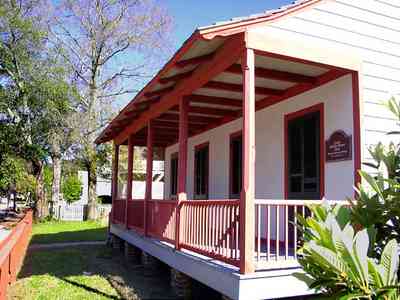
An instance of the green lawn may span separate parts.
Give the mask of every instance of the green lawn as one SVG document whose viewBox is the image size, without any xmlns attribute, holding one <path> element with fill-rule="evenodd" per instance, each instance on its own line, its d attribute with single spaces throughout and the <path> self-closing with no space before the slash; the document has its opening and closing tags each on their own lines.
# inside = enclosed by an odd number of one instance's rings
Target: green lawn
<svg viewBox="0 0 400 300">
<path fill-rule="evenodd" d="M 33 228 L 31 244 L 43 244 L 63 242 L 88 241 L 103 241 L 106 239 L 107 227 L 102 223 L 95 221 L 85 221 L 81 222 L 73 221 L 53 221 L 49 222 L 46 222 L 34 224 Z"/>
<path fill-rule="evenodd" d="M 35 251 L 25 258 L 24 265 L 19 275 L 19 280 L 10 287 L 8 295 L 8 299 L 39 299 L 44 300 L 49 299 L 120 299 L 118 293 L 113 287 L 107 277 L 100 272 L 93 272 L 92 264 L 94 259 L 98 258 L 99 254 L 105 251 L 103 247 L 80 248 L 76 247 L 67 249 L 57 250 Z"/>
</svg>

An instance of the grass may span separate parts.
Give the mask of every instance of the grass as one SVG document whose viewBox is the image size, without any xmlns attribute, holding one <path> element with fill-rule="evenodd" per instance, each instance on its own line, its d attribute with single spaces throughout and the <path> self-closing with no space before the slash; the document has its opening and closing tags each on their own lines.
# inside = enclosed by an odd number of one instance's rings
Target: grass
<svg viewBox="0 0 400 300">
<path fill-rule="evenodd" d="M 90 248 L 79 248 L 78 247 L 59 250 L 37 251 L 26 257 L 23 268 L 20 273 L 18 281 L 11 286 L 8 295 L 8 299 L 39 299 L 43 300 L 50 299 L 120 299 L 118 292 L 113 287 L 108 280 L 105 275 L 100 272 L 86 273 L 90 268 L 94 258 L 96 258 L 101 248 L 94 247 Z"/>
<path fill-rule="evenodd" d="M 44 244 L 66 242 L 89 241 L 103 241 L 106 239 L 107 231 L 107 227 L 102 223 L 95 221 L 85 221 L 81 222 L 75 221 L 48 221 L 50 222 L 37 223 L 33 225 L 31 244 Z"/>
</svg>

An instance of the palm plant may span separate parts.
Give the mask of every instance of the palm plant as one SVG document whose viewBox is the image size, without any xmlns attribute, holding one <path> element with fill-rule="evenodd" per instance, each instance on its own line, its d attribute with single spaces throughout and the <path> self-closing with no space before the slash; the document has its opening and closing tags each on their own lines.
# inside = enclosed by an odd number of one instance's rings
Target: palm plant
<svg viewBox="0 0 400 300">
<path fill-rule="evenodd" d="M 396 240 L 390 240 L 386 245 L 379 260 L 368 256 L 369 250 L 373 244 L 375 229 L 365 229 L 355 232 L 350 223 L 350 213 L 349 208 L 341 206 L 330 207 L 326 202 L 320 206 L 310 206 L 312 217 L 303 218 L 299 216 L 300 221 L 304 229 L 304 244 L 300 252 L 299 262 L 307 274 L 296 274 L 299 278 L 310 283 L 310 287 L 334 297 L 334 299 L 391 299 L 399 299 L 399 282 L 397 276 L 397 271 L 399 267 L 398 246 Z"/>
</svg>

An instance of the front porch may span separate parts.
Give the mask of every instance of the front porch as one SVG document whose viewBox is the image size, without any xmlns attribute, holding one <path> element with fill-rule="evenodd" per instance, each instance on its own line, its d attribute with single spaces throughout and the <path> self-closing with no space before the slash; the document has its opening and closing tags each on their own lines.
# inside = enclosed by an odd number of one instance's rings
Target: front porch
<svg viewBox="0 0 400 300">
<path fill-rule="evenodd" d="M 359 180 L 357 173 L 361 159 L 359 90 L 358 73 L 360 62 L 348 53 L 345 57 L 338 49 L 322 49 L 307 47 L 293 37 L 277 35 L 270 29 L 262 31 L 257 29 L 226 35 L 214 35 L 207 33 L 193 36 L 164 68 L 106 129 L 96 142 L 114 141 L 111 232 L 192 277 L 218 290 L 218 283 L 221 270 L 231 285 L 219 290 L 233 299 L 244 299 L 245 291 L 251 295 L 257 284 L 267 284 L 274 298 L 310 294 L 305 284 L 293 278 L 293 272 L 300 271 L 297 256 L 302 237 L 297 220 L 299 215 L 306 216 L 310 213 L 306 206 L 321 200 L 293 200 L 324 198 L 342 200 L 352 195 L 352 188 Z M 146 191 L 143 199 L 132 199 L 134 152 L 135 146 L 146 147 Z M 152 199 L 152 164 L 156 149 L 160 149 L 166 162 L 164 199 Z M 349 141 L 346 158 L 326 165 L 325 141 L 335 132 L 342 132 Z M 313 130 L 306 132 L 302 124 L 302 142 L 300 173 L 292 167 L 298 153 L 289 149 L 297 142 L 288 133 L 294 121 L 305 117 Z M 293 293 L 284 289 L 288 282 L 296 287 Z M 240 144 L 236 138 L 239 131 L 241 137 Z M 219 269 L 215 274 L 211 265 Z M 311 134 L 313 139 L 304 139 Z M 259 293 L 255 298 L 262 299 Z M 190 266 L 195 261 L 196 267 Z"/>
</svg>

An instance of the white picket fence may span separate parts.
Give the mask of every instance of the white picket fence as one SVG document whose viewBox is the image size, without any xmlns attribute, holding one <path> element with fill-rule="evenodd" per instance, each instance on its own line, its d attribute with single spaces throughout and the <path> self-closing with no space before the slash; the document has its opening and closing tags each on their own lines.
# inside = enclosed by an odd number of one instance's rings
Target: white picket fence
<svg viewBox="0 0 400 300">
<path fill-rule="evenodd" d="M 72 221 L 82 221 L 86 218 L 87 204 L 70 204 L 62 203 L 54 206 L 54 214 L 55 218 L 59 220 Z M 108 220 L 108 216 L 111 211 L 111 204 L 102 204 L 96 206 L 96 213 L 95 220 L 101 220 L 107 222 Z"/>
<path fill-rule="evenodd" d="M 54 209 L 54 214 L 56 218 L 56 219 L 60 220 L 71 221 L 83 221 L 84 219 L 85 207 L 87 205 L 77 204 L 59 204 L 61 205 L 57 205 Z"/>
</svg>

